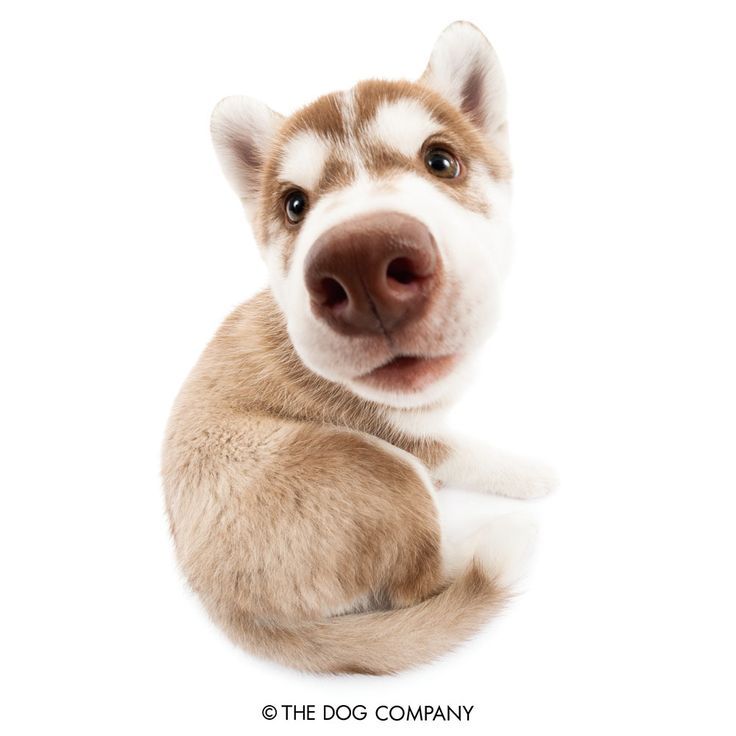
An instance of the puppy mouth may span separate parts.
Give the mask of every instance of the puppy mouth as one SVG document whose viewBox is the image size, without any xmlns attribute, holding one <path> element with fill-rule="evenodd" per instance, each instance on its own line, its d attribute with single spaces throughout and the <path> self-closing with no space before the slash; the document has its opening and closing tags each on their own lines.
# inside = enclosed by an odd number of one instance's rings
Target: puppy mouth
<svg viewBox="0 0 736 736">
<path fill-rule="evenodd" d="M 429 385 L 449 374 L 459 359 L 457 355 L 448 355 L 432 357 L 426 356 L 398 355 L 386 363 L 357 378 L 356 380 L 382 390 L 390 391 L 411 392 L 421 391 Z"/>
</svg>

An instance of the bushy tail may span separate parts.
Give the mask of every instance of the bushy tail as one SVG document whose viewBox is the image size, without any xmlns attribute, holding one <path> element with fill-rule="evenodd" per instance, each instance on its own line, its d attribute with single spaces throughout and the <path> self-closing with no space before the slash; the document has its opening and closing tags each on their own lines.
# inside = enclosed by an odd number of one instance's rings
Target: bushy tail
<svg viewBox="0 0 736 736">
<path fill-rule="evenodd" d="M 402 609 L 342 615 L 320 621 L 309 622 L 289 629 L 250 624 L 240 629 L 246 644 L 262 655 L 303 670 L 326 673 L 390 674 L 432 660 L 451 649 L 477 631 L 490 615 L 502 606 L 508 595 L 505 587 L 491 578 L 479 562 L 473 561 L 467 569 L 438 594 L 416 605 Z"/>
</svg>

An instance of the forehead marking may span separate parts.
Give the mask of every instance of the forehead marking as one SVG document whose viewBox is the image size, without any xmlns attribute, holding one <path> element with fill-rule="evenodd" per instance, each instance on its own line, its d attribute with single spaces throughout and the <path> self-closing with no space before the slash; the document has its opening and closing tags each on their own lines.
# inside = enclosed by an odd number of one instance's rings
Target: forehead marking
<svg viewBox="0 0 736 736">
<path fill-rule="evenodd" d="M 430 136 L 438 132 L 440 127 L 433 117 L 419 101 L 408 98 L 402 98 L 397 100 L 384 102 L 380 104 L 369 127 L 369 133 L 377 144 L 384 145 L 405 156 L 412 158 L 416 156 L 425 140 Z"/>
<path fill-rule="evenodd" d="M 358 152 L 358 139 L 357 131 L 359 124 L 356 107 L 355 88 L 342 93 L 342 102 L 341 109 L 342 115 L 345 125 L 346 138 L 343 142 L 344 153 L 344 157 L 349 160 L 355 174 L 361 173 L 364 169 L 363 165 L 362 156 Z"/>
<path fill-rule="evenodd" d="M 323 137 L 314 131 L 304 130 L 298 133 L 285 144 L 281 157 L 279 171 L 282 179 L 308 190 L 315 188 L 321 179 L 325 164 L 330 154 L 331 148 L 330 143 Z"/>
</svg>

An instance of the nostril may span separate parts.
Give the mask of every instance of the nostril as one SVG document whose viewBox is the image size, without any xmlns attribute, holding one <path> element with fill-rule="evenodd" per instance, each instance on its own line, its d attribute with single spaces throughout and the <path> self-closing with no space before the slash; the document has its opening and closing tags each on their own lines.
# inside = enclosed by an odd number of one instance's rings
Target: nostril
<svg viewBox="0 0 736 736">
<path fill-rule="evenodd" d="M 388 264 L 386 276 L 389 280 L 405 285 L 411 284 L 421 278 L 411 260 L 405 257 L 401 257 L 393 260 Z"/>
<path fill-rule="evenodd" d="M 326 277 L 321 280 L 320 284 L 322 293 L 322 305 L 332 308 L 341 305 L 348 301 L 348 295 L 344 288 L 336 279 L 330 277 Z"/>
<path fill-rule="evenodd" d="M 389 283 L 400 284 L 403 286 L 417 285 L 432 275 L 432 263 L 425 263 L 420 259 L 418 262 L 412 258 L 402 257 L 393 259 L 386 269 L 386 277 Z"/>
</svg>

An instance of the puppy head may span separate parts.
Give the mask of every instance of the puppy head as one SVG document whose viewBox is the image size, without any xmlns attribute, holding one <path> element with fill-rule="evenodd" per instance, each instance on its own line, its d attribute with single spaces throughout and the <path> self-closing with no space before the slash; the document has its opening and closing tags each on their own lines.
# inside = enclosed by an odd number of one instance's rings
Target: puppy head
<svg viewBox="0 0 736 736">
<path fill-rule="evenodd" d="M 250 98 L 228 97 L 215 108 L 212 120 L 213 141 L 225 171 L 246 209 L 268 267 L 272 291 L 285 317 L 290 339 L 307 368 L 367 399 L 398 407 L 421 406 L 440 400 L 462 381 L 462 369 L 492 328 L 497 312 L 500 282 L 507 265 L 510 240 L 507 218 L 509 187 L 504 85 L 497 57 L 487 40 L 474 26 L 462 22 L 451 25 L 438 39 L 426 70 L 418 82 L 365 81 L 349 91 L 324 96 L 286 119 Z"/>
</svg>

